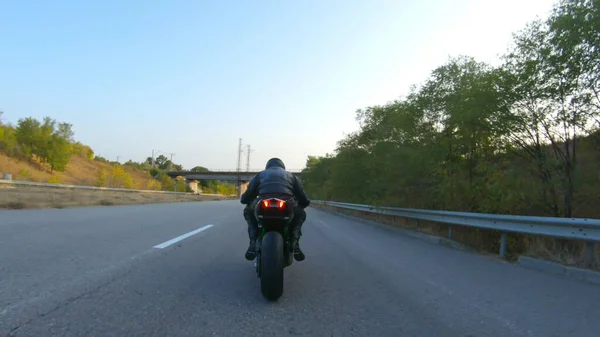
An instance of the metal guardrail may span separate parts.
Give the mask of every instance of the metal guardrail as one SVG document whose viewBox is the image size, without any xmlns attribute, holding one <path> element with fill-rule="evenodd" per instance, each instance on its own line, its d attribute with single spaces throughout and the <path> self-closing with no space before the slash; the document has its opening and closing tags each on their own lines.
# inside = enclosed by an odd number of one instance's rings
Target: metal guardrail
<svg viewBox="0 0 600 337">
<path fill-rule="evenodd" d="M 73 185 L 59 184 L 43 183 L 22 181 L 6 180 L 0 179 L 0 185 L 28 186 L 39 187 L 53 188 L 74 189 L 91 190 L 114 191 L 137 193 L 143 193 L 166 194 L 192 194 L 187 192 L 160 191 L 156 190 L 144 190 L 121 188 L 117 188 L 99 187 L 91 186 Z M 201 194 L 199 195 L 218 196 L 223 196 L 218 194 Z"/>
<path fill-rule="evenodd" d="M 478 228 L 496 230 L 501 232 L 500 256 L 505 257 L 508 233 L 519 233 L 586 241 L 585 263 L 590 264 L 593 259 L 595 242 L 600 242 L 600 219 L 545 217 L 535 216 L 502 215 L 494 214 L 431 210 L 385 207 L 378 207 L 369 205 L 313 200 L 314 204 L 345 209 L 427 221 L 450 224 L 448 236 L 452 240 L 453 230 L 452 225 L 457 225 Z"/>
</svg>

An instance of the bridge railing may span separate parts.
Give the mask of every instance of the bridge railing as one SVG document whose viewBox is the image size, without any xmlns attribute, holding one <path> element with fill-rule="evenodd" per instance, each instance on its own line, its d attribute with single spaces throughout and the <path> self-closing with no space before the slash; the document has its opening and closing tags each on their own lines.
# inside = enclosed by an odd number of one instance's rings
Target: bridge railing
<svg viewBox="0 0 600 337">
<path fill-rule="evenodd" d="M 229 174 L 233 175 L 238 174 L 242 175 L 251 174 L 257 174 L 264 169 L 258 169 L 249 171 L 243 170 L 239 171 L 233 170 L 214 170 L 198 172 L 192 171 L 171 171 L 166 173 L 171 176 L 178 175 L 184 175 L 199 174 L 197 175 L 206 174 Z M 293 174 L 300 174 L 301 170 L 288 170 L 287 171 Z"/>
<path fill-rule="evenodd" d="M 254 173 L 259 172 L 264 170 L 266 168 L 262 167 L 260 168 L 251 168 L 248 170 L 245 168 L 243 168 L 238 172 L 243 173 L 249 173 L 247 172 Z M 237 169 L 208 169 L 210 170 L 206 172 L 237 172 Z M 303 169 L 286 168 L 287 171 L 295 173 L 300 173 Z"/>
<path fill-rule="evenodd" d="M 530 234 L 558 238 L 586 241 L 586 248 L 584 256 L 584 263 L 589 266 L 593 262 L 595 243 L 600 242 L 600 219 L 546 217 L 535 216 L 502 215 L 494 214 L 430 210 L 387 207 L 378 207 L 369 205 L 327 201 L 313 200 L 314 204 L 337 208 L 405 218 L 449 224 L 448 238 L 453 239 L 453 225 L 496 230 L 501 232 L 500 257 L 505 256 L 508 237 L 508 233 Z"/>
<path fill-rule="evenodd" d="M 264 170 L 264 166 L 263 168 L 252 168 L 248 170 L 244 169 L 246 168 L 240 170 L 239 172 L 242 173 L 249 173 L 247 172 L 254 173 L 259 172 L 263 170 Z M 206 172 L 237 172 L 237 170 L 235 169 L 210 169 L 210 170 Z M 286 170 L 292 172 L 299 173 L 303 170 L 299 169 L 286 169 Z"/>
</svg>

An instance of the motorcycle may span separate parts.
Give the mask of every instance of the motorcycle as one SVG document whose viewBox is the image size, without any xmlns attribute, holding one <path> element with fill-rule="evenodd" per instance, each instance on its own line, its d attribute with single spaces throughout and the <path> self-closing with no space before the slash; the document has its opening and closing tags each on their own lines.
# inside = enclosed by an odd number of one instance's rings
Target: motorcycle
<svg viewBox="0 0 600 337">
<path fill-rule="evenodd" d="M 294 216 L 294 205 L 289 201 L 276 198 L 267 198 L 259 200 L 255 209 L 255 216 L 258 221 L 258 235 L 256 243 L 256 260 L 255 264 L 257 276 L 260 278 L 261 286 L 261 292 L 265 298 L 271 301 L 277 300 L 283 294 L 284 276 L 284 269 L 292 265 L 293 261 L 293 250 L 290 226 Z"/>
</svg>

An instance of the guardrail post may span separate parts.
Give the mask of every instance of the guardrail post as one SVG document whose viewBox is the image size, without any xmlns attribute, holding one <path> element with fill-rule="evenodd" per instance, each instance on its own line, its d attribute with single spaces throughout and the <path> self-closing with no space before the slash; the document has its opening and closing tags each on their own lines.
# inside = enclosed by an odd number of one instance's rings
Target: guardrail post
<svg viewBox="0 0 600 337">
<path fill-rule="evenodd" d="M 448 235 L 449 239 L 452 239 L 453 237 L 453 226 L 451 225 L 449 225 L 448 230 Z"/>
<path fill-rule="evenodd" d="M 595 243 L 593 242 L 586 242 L 585 250 L 584 255 L 584 266 L 589 268 L 592 264 L 594 259 L 595 247 Z"/>
<path fill-rule="evenodd" d="M 507 239 L 507 233 L 502 233 L 501 238 L 500 251 L 499 253 L 500 257 L 504 258 L 506 253 Z"/>
</svg>

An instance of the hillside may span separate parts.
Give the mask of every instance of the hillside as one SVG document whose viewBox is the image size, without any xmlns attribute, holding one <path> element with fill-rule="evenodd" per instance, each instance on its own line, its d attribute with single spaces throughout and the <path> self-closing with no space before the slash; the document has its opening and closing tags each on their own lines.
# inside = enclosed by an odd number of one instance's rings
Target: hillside
<svg viewBox="0 0 600 337">
<path fill-rule="evenodd" d="M 11 173 L 13 180 L 107 187 L 153 190 L 165 190 L 183 192 L 190 190 L 182 183 L 178 183 L 165 173 L 170 169 L 182 172 L 182 166 L 172 162 L 162 155 L 139 162 L 128 161 L 123 164 L 110 161 L 94 155 L 94 151 L 88 146 L 75 141 L 71 124 L 56 121 L 48 116 L 41 121 L 31 117 L 19 119 L 16 125 L 2 123 L 2 111 L 0 111 L 0 174 Z M 201 188 L 206 193 L 215 193 L 227 195 L 235 194 L 235 186 L 229 182 L 201 181 Z M 198 172 L 208 170 L 201 166 L 197 166 L 191 169 Z"/>
<path fill-rule="evenodd" d="M 51 182 L 65 184 L 94 186 L 97 185 L 102 169 L 106 172 L 110 172 L 113 168 L 110 163 L 93 160 L 77 155 L 73 155 L 64 172 L 54 172 L 52 173 L 47 170 L 42 170 L 38 163 L 31 163 L 0 153 L 0 174 L 9 173 L 13 175 L 13 180 L 17 180 L 39 182 Z M 138 169 L 125 166 L 122 166 L 124 172 L 128 174 L 131 178 L 133 188 L 144 189 L 158 189 L 159 185 L 148 173 Z"/>
</svg>

